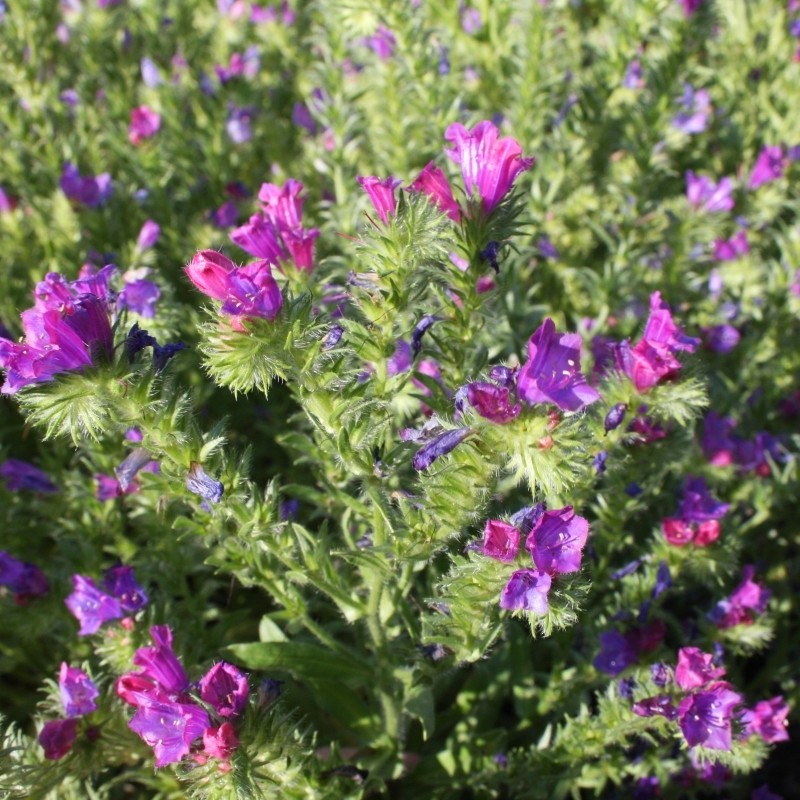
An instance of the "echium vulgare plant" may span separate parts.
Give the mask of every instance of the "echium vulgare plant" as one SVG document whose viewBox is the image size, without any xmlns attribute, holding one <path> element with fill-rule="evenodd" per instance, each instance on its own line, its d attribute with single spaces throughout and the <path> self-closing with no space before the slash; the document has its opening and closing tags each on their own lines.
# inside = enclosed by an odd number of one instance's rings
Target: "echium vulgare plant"
<svg viewBox="0 0 800 800">
<path fill-rule="evenodd" d="M 0 6 L 0 24 L 14 56 L 0 71 L 13 147 L 1 153 L 0 221 L 9 269 L 0 272 L 0 613 L 3 619 L 0 798 L 518 798 L 793 797 L 800 793 L 790 752 L 797 701 L 797 420 L 800 415 L 800 235 L 796 186 L 798 112 L 790 104 L 800 5 L 738 0 L 436 3 L 156 4 L 73 3 L 23 16 Z"/>
</svg>

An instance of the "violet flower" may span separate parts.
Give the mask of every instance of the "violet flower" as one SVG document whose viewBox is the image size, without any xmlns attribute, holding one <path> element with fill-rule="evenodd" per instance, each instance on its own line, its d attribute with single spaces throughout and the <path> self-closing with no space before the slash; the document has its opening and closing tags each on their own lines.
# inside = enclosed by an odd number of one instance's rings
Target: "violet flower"
<svg viewBox="0 0 800 800">
<path fill-rule="evenodd" d="M 153 220 L 148 219 L 142 226 L 137 238 L 136 247 L 137 251 L 142 252 L 151 248 L 156 244 L 160 237 L 161 229 L 158 223 Z"/>
<path fill-rule="evenodd" d="M 429 468 L 437 459 L 451 452 L 455 447 L 466 439 L 472 433 L 470 428 L 459 428 L 442 433 L 426 444 L 415 454 L 412 460 L 412 466 L 417 471 L 422 471 Z"/>
<path fill-rule="evenodd" d="M 714 466 L 726 466 L 734 463 L 734 456 L 737 444 L 737 438 L 730 434 L 736 426 L 736 421 L 729 417 L 723 418 L 714 411 L 709 411 L 704 420 L 701 444 L 704 453 L 710 464 Z"/>
<path fill-rule="evenodd" d="M 510 190 L 516 178 L 534 164 L 535 158 L 522 158 L 522 149 L 518 142 L 509 136 L 498 140 L 498 128 L 491 121 L 482 121 L 469 131 L 459 123 L 450 124 L 445 133 L 445 139 L 454 145 L 453 149 L 444 151 L 454 162 L 460 165 L 467 194 L 474 197 L 476 193 L 481 200 L 484 213 L 489 215 Z"/>
<path fill-rule="evenodd" d="M 528 359 L 520 370 L 517 380 L 518 396 L 528 404 L 551 403 L 566 411 L 576 412 L 600 398 L 599 393 L 589 385 L 580 370 L 581 337 L 577 334 L 558 334 L 552 320 L 547 318 L 530 338 L 528 345 Z"/>
<path fill-rule="evenodd" d="M 403 182 L 392 177 L 381 179 L 374 176 L 358 176 L 357 181 L 367 193 L 379 217 L 384 225 L 389 225 L 389 217 L 396 215 L 397 199 L 395 195 L 395 190 Z"/>
<path fill-rule="evenodd" d="M 269 261 L 258 261 L 233 270 L 229 273 L 227 281 L 227 292 L 221 311 L 236 318 L 258 317 L 273 320 L 279 313 L 283 303 L 282 293 L 272 274 Z"/>
<path fill-rule="evenodd" d="M 212 503 L 219 503 L 222 497 L 224 491 L 224 487 L 222 483 L 211 478 L 203 469 L 199 463 L 193 462 L 188 473 L 185 480 L 186 488 L 193 493 Z"/>
<path fill-rule="evenodd" d="M 460 207 L 453 195 L 452 189 L 443 171 L 433 162 L 429 162 L 410 186 L 406 187 L 408 191 L 425 194 L 429 200 L 456 223 L 460 222 L 462 214 Z"/>
<path fill-rule="evenodd" d="M 20 459 L 9 458 L 0 465 L 0 476 L 4 479 L 7 491 L 15 492 L 24 490 L 48 494 L 60 492 L 58 487 L 50 479 L 46 473 L 33 465 Z"/>
<path fill-rule="evenodd" d="M 484 555 L 508 563 L 513 562 L 518 552 L 520 537 L 520 531 L 513 525 L 503 521 L 489 519 L 485 526 L 483 544 L 476 549 Z"/>
<path fill-rule="evenodd" d="M 230 235 L 231 240 L 249 254 L 256 258 L 265 260 L 276 266 L 288 256 L 276 226 L 272 221 L 260 214 L 256 214 L 250 217 L 248 223 L 235 229 Z"/>
<path fill-rule="evenodd" d="M 154 751 L 156 757 L 155 766 L 160 767 L 180 761 L 188 753 L 193 742 L 202 737 L 211 724 L 208 714 L 200 707 L 186 703 L 170 702 L 152 700 L 139 706 L 134 716 L 129 723 L 129 728 L 139 735 Z"/>
<path fill-rule="evenodd" d="M 571 505 L 560 509 L 544 512 L 526 538 L 525 546 L 531 553 L 534 562 L 538 570 L 551 575 L 557 575 L 580 571 L 583 550 L 589 534 L 589 525 L 586 519 L 575 514 Z"/>
<path fill-rule="evenodd" d="M 752 171 L 748 184 L 748 188 L 752 190 L 757 188 L 766 183 L 776 180 L 782 176 L 786 165 L 786 159 L 783 150 L 780 146 L 767 146 L 761 150 Z"/>
<path fill-rule="evenodd" d="M 721 629 L 729 628 L 741 624 L 752 624 L 755 614 L 763 613 L 771 596 L 771 592 L 760 584 L 752 580 L 756 569 L 751 565 L 747 565 L 742 570 L 743 580 L 725 600 L 719 601 L 710 615 L 711 620 Z"/>
<path fill-rule="evenodd" d="M 715 213 L 729 211 L 734 207 L 734 200 L 732 196 L 733 184 L 730 178 L 725 177 L 720 180 L 719 184 L 714 184 L 707 176 L 696 176 L 694 172 L 686 171 L 686 192 L 688 201 L 692 207 L 704 210 L 709 213 Z"/>
<path fill-rule="evenodd" d="M 229 109 L 229 116 L 226 122 L 226 130 L 229 137 L 234 144 L 242 144 L 251 140 L 253 135 L 251 126 L 251 122 L 253 115 L 253 110 L 248 107 L 241 108 L 233 106 Z"/>
<path fill-rule="evenodd" d="M 734 327 L 727 324 L 714 326 L 705 332 L 707 346 L 712 350 L 720 354 L 724 355 L 729 353 L 736 348 L 741 339 L 741 333 Z"/>
<path fill-rule="evenodd" d="M 789 736 L 787 731 L 789 707 L 783 700 L 781 695 L 768 700 L 759 702 L 751 709 L 745 709 L 741 717 L 747 735 L 758 735 L 767 743 L 772 743 L 789 740 Z"/>
<path fill-rule="evenodd" d="M 388 60 L 394 53 L 396 46 L 396 39 L 392 31 L 384 25 L 379 25 L 375 33 L 371 36 L 359 39 L 359 43 L 367 47 L 371 50 L 382 60 Z"/>
<path fill-rule="evenodd" d="M 173 639 L 172 631 L 168 625 L 158 625 L 151 627 L 150 631 L 154 646 L 139 648 L 134 655 L 133 663 L 142 668 L 137 677 L 153 681 L 159 689 L 171 695 L 177 696 L 186 690 L 189 685 L 189 678 L 172 647 Z"/>
<path fill-rule="evenodd" d="M 689 690 L 702 687 L 711 682 L 723 677 L 726 671 L 723 667 L 716 668 L 713 664 L 714 655 L 708 653 L 704 653 L 697 647 L 683 647 L 678 652 L 678 661 L 675 671 L 675 681 L 682 690 Z"/>
<path fill-rule="evenodd" d="M 155 318 L 155 306 L 161 294 L 159 287 L 153 282 L 146 279 L 138 279 L 127 283 L 118 296 L 118 303 L 121 308 L 125 308 L 146 318 Z"/>
<path fill-rule="evenodd" d="M 685 16 L 689 17 L 699 9 L 703 2 L 703 0 L 677 0 L 683 7 Z"/>
<path fill-rule="evenodd" d="M 728 240 L 717 239 L 714 243 L 713 257 L 718 261 L 731 261 L 749 253 L 750 249 L 746 231 L 741 229 Z"/>
<path fill-rule="evenodd" d="M 672 126 L 686 134 L 697 134 L 706 130 L 709 116 L 712 110 L 710 100 L 709 92 L 705 89 L 695 91 L 693 87 L 687 83 L 684 88 L 684 92 L 681 101 L 683 111 L 674 117 L 672 121 Z"/>
<path fill-rule="evenodd" d="M 44 750 L 45 758 L 49 760 L 58 760 L 64 757 L 71 749 L 77 737 L 77 720 L 72 718 L 63 720 L 53 720 L 45 724 L 39 734 L 38 739 Z"/>
<path fill-rule="evenodd" d="M 549 608 L 548 595 L 552 580 L 549 574 L 529 569 L 522 569 L 514 572 L 502 591 L 500 601 L 500 608 L 508 610 L 519 610 L 532 612 L 538 614 L 546 614 Z"/>
<path fill-rule="evenodd" d="M 638 651 L 635 638 L 629 634 L 625 635 L 615 629 L 611 630 L 601 633 L 599 637 L 601 648 L 600 653 L 595 657 L 593 664 L 595 668 L 614 677 L 618 675 L 638 660 Z"/>
<path fill-rule="evenodd" d="M 606 434 L 618 427 L 623 421 L 628 409 L 628 405 L 625 403 L 617 403 L 608 412 L 604 420 L 604 429 Z"/>
<path fill-rule="evenodd" d="M 20 561 L 4 551 L 0 551 L 0 586 L 4 586 L 14 593 L 16 601 L 22 603 L 26 598 L 44 595 L 50 590 L 49 581 L 39 568 L 33 564 Z"/>
<path fill-rule="evenodd" d="M 624 88 L 635 89 L 640 89 L 644 87 L 645 83 L 643 75 L 642 65 L 639 59 L 633 59 L 627 66 L 621 84 Z"/>
<path fill-rule="evenodd" d="M 136 581 L 133 566 L 119 565 L 108 570 L 104 573 L 103 588 L 118 601 L 121 608 L 128 614 L 132 614 L 142 609 L 148 602 L 148 597 L 141 585 Z"/>
<path fill-rule="evenodd" d="M 97 709 L 96 698 L 100 695 L 97 687 L 88 675 L 83 671 L 77 668 L 70 667 L 66 662 L 62 662 L 59 675 L 59 688 L 63 707 L 66 717 L 78 717 L 91 713 Z"/>
<path fill-rule="evenodd" d="M 632 709 L 633 713 L 643 717 L 662 716 L 670 720 L 674 720 L 679 712 L 673 704 L 671 698 L 667 695 L 658 695 L 652 697 L 646 698 L 633 704 Z"/>
<path fill-rule="evenodd" d="M 97 176 L 82 176 L 74 164 L 67 162 L 63 168 L 60 184 L 61 189 L 68 198 L 88 207 L 97 207 L 103 204 L 111 195 L 113 188 L 110 173 L 103 173 Z"/>
<path fill-rule="evenodd" d="M 65 599 L 65 603 L 70 611 L 80 622 L 79 636 L 86 636 L 94 633 L 106 622 L 124 617 L 125 613 L 117 599 L 99 590 L 93 580 L 80 575 L 74 575 L 72 579 L 73 592 Z"/>
<path fill-rule="evenodd" d="M 249 688 L 246 676 L 237 667 L 225 662 L 219 662 L 212 667 L 200 680 L 199 686 L 201 699 L 212 706 L 221 717 L 228 718 L 239 716 L 246 706 L 249 694 Z"/>
<path fill-rule="evenodd" d="M 731 720 L 734 708 L 742 703 L 742 697 L 727 683 L 721 681 L 709 684 L 704 690 L 694 692 L 683 699 L 679 706 L 678 713 L 679 724 L 689 747 L 700 745 L 708 749 L 730 750 L 732 737 Z"/>
</svg>

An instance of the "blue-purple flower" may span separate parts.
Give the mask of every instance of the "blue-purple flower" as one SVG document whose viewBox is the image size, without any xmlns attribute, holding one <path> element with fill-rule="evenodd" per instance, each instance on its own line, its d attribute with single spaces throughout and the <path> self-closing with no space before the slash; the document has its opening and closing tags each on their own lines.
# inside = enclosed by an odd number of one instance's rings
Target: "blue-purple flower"
<svg viewBox="0 0 800 800">
<path fill-rule="evenodd" d="M 0 476 L 4 479 L 7 490 L 12 492 L 23 491 L 30 491 L 49 494 L 59 492 L 59 488 L 54 484 L 46 473 L 34 465 L 19 459 L 9 458 L 0 465 Z"/>
<path fill-rule="evenodd" d="M 61 189 L 68 198 L 88 207 L 97 207 L 106 202 L 113 190 L 112 181 L 109 173 L 105 173 L 95 176 L 82 176 L 76 166 L 68 161 L 64 166 L 60 182 Z"/>
<path fill-rule="evenodd" d="M 100 696 L 98 688 L 88 675 L 81 669 L 70 667 L 66 662 L 62 662 L 59 674 L 59 689 L 64 710 L 66 717 L 76 717 L 88 714 L 97 709 L 96 699 Z"/>
<path fill-rule="evenodd" d="M 549 608 L 548 596 L 552 580 L 549 574 L 529 569 L 523 569 L 515 571 L 502 591 L 500 601 L 500 607 L 507 610 L 519 610 L 528 611 L 538 614 L 545 614 Z"/>
<path fill-rule="evenodd" d="M 742 698 L 727 682 L 719 681 L 707 685 L 704 689 L 695 691 L 682 700 L 678 709 L 679 724 L 687 743 L 691 747 L 699 745 L 709 749 L 730 750 L 732 737 L 731 722 L 734 708 L 742 703 Z"/>
<path fill-rule="evenodd" d="M 589 534 L 589 522 L 584 518 L 576 515 L 571 505 L 560 509 L 544 512 L 528 535 L 524 546 L 530 551 L 537 570 L 552 575 L 564 574 L 580 571 L 582 552 Z"/>
</svg>

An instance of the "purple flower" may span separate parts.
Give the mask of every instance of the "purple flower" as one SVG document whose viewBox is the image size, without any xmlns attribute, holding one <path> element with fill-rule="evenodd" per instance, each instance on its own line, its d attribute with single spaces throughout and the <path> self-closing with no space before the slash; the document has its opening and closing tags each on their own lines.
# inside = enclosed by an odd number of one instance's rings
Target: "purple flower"
<svg viewBox="0 0 800 800">
<path fill-rule="evenodd" d="M 706 130 L 708 117 L 711 112 L 710 96 L 707 90 L 703 89 L 695 91 L 691 85 L 685 84 L 684 91 L 681 101 L 683 111 L 673 118 L 671 125 L 684 133 L 689 134 L 701 133 Z"/>
<path fill-rule="evenodd" d="M 643 88 L 644 84 L 643 72 L 641 63 L 638 59 L 634 59 L 627 65 L 622 81 L 623 88 L 636 89 Z"/>
<path fill-rule="evenodd" d="M 394 216 L 396 212 L 397 202 L 395 191 L 402 181 L 391 177 L 381 179 L 374 176 L 357 176 L 358 182 L 367 193 L 379 217 L 384 225 L 389 225 L 389 216 Z"/>
<path fill-rule="evenodd" d="M 726 600 L 719 601 L 709 616 L 721 630 L 741 624 L 751 624 L 755 614 L 763 613 L 771 596 L 771 592 L 760 584 L 752 580 L 756 569 L 751 565 L 747 565 L 742 569 L 743 580 Z"/>
<path fill-rule="evenodd" d="M 575 412 L 599 399 L 599 393 L 589 385 L 580 370 L 581 337 L 577 334 L 558 334 L 552 320 L 547 318 L 530 338 L 528 345 L 528 359 L 521 369 L 517 379 L 519 397 L 529 404 L 542 403 L 553 403 L 562 410 Z"/>
<path fill-rule="evenodd" d="M 745 230 L 740 230 L 728 240 L 717 239 L 714 243 L 713 257 L 719 261 L 731 261 L 749 253 L 750 249 Z"/>
<path fill-rule="evenodd" d="M 214 665 L 200 680 L 200 695 L 202 700 L 212 706 L 221 717 L 228 718 L 238 716 L 246 707 L 249 694 L 249 688 L 246 676 L 237 667 L 225 662 L 221 662 Z"/>
<path fill-rule="evenodd" d="M 193 462 L 189 471 L 187 474 L 185 483 L 187 488 L 193 493 L 198 495 L 207 501 L 214 503 L 220 502 L 224 491 L 224 487 L 222 483 L 211 478 L 203 469 L 199 463 Z"/>
<path fill-rule="evenodd" d="M 393 55 L 396 45 L 396 38 L 390 29 L 383 25 L 380 25 L 372 36 L 361 38 L 359 42 L 370 49 L 382 60 L 387 60 Z"/>
<path fill-rule="evenodd" d="M 140 64 L 141 72 L 143 83 L 149 88 L 154 88 L 163 82 L 158 68 L 150 57 L 142 57 Z"/>
<path fill-rule="evenodd" d="M 104 589 L 116 599 L 124 612 L 132 614 L 142 609 L 148 602 L 148 598 L 144 590 L 135 579 L 134 570 L 131 566 L 120 565 L 107 570 L 104 575 L 103 584 Z"/>
<path fill-rule="evenodd" d="M 767 146 L 761 150 L 752 171 L 748 184 L 748 188 L 752 190 L 757 188 L 766 183 L 771 182 L 781 177 L 784 171 L 786 165 L 786 161 L 783 150 L 780 146 Z"/>
<path fill-rule="evenodd" d="M 468 34 L 472 35 L 478 32 L 482 28 L 483 24 L 481 14 L 479 10 L 471 7 L 465 7 L 461 13 L 461 22 L 463 30 Z"/>
<path fill-rule="evenodd" d="M 103 624 L 111 620 L 124 618 L 125 614 L 117 599 L 99 590 L 93 580 L 79 575 L 74 575 L 72 579 L 73 591 L 65 600 L 67 607 L 80 623 L 79 635 L 83 636 L 95 633 Z"/>
<path fill-rule="evenodd" d="M 679 724 L 689 747 L 700 745 L 709 749 L 729 750 L 731 746 L 731 719 L 734 707 L 742 703 L 742 697 L 731 689 L 730 684 L 721 681 L 710 684 L 702 691 L 696 691 L 683 699 L 678 710 Z"/>
<path fill-rule="evenodd" d="M 727 354 L 736 348 L 741 339 L 741 335 L 735 327 L 727 324 L 715 326 L 706 331 L 706 343 L 709 348 L 720 354 Z"/>
<path fill-rule="evenodd" d="M 697 647 L 683 647 L 678 652 L 678 661 L 675 671 L 675 681 L 682 690 L 689 690 L 701 687 L 724 676 L 726 670 L 722 667 L 717 668 L 713 664 L 713 654 L 704 653 Z"/>
<path fill-rule="evenodd" d="M 702 4 L 704 0 L 678 0 L 684 8 L 684 13 L 686 17 L 691 16 Z"/>
<path fill-rule="evenodd" d="M 77 719 L 67 719 L 65 720 L 54 720 L 45 724 L 40 733 L 38 739 L 44 750 L 45 757 L 49 760 L 58 760 L 65 756 L 71 749 L 77 737 Z"/>
<path fill-rule="evenodd" d="M 136 247 L 139 252 L 142 252 L 153 247 L 157 242 L 160 237 L 161 229 L 158 223 L 153 220 L 148 219 L 142 226 L 137 239 Z"/>
<path fill-rule="evenodd" d="M 623 421 L 628 409 L 628 405 L 625 403 L 618 403 L 613 406 L 606 415 L 604 422 L 604 429 L 606 434 L 618 427 Z"/>
<path fill-rule="evenodd" d="M 110 197 L 113 188 L 110 173 L 103 173 L 95 177 L 91 176 L 82 177 L 74 163 L 68 162 L 64 166 L 60 182 L 61 189 L 68 198 L 89 207 L 96 207 L 102 205 Z"/>
<path fill-rule="evenodd" d="M 97 687 L 88 675 L 83 671 L 77 668 L 70 667 L 66 662 L 62 662 L 59 675 L 59 688 L 64 712 L 67 717 L 78 717 L 91 713 L 97 709 L 96 698 L 100 695 Z"/>
<path fill-rule="evenodd" d="M 412 460 L 412 465 L 415 470 L 422 471 L 429 468 L 434 461 L 450 452 L 470 435 L 472 429 L 466 428 L 459 428 L 442 433 L 423 446 L 414 456 Z"/>
<path fill-rule="evenodd" d="M 519 610 L 528 611 L 539 614 L 546 614 L 549 608 L 548 595 L 552 583 L 550 575 L 529 569 L 523 569 L 514 572 L 502 591 L 500 601 L 500 607 L 507 610 Z"/>
<path fill-rule="evenodd" d="M 159 689 L 171 695 L 177 696 L 186 690 L 189 685 L 189 678 L 173 650 L 172 644 L 173 640 L 172 631 L 168 625 L 151 626 L 150 632 L 155 646 L 138 648 L 133 659 L 134 664 L 142 668 L 141 672 L 135 673 L 137 677 L 153 681 Z"/>
<path fill-rule="evenodd" d="M 247 107 L 239 108 L 232 105 L 226 125 L 226 130 L 230 139 L 236 144 L 242 144 L 252 139 L 252 132 L 251 123 L 253 112 L 251 108 Z"/>
<path fill-rule="evenodd" d="M 286 260 L 288 256 L 280 236 L 277 226 L 269 219 L 260 214 L 256 214 L 250 217 L 248 223 L 235 229 L 230 235 L 231 240 L 253 257 L 267 261 L 273 265 L 278 266 L 281 260 Z"/>
<path fill-rule="evenodd" d="M 485 382 L 474 382 L 467 385 L 467 398 L 470 404 L 480 416 L 497 424 L 505 424 L 516 418 L 521 413 L 521 405 L 517 402 L 512 403 L 511 394 L 509 388 L 501 387 Z"/>
<path fill-rule="evenodd" d="M 130 729 L 139 735 L 154 751 L 156 757 L 155 766 L 160 767 L 180 761 L 189 752 L 191 744 L 202 736 L 210 725 L 208 714 L 200 707 L 184 703 L 151 700 L 140 705 L 129 724 Z"/>
<path fill-rule="evenodd" d="M 772 743 L 789 740 L 789 736 L 786 728 L 788 724 L 787 718 L 790 710 L 789 706 L 784 702 L 781 695 L 768 700 L 759 702 L 751 709 L 746 709 L 741 716 L 747 735 L 758 734 L 766 743 Z"/>
<path fill-rule="evenodd" d="M 662 687 L 666 686 L 672 679 L 672 670 L 665 664 L 660 662 L 651 665 L 651 678 L 655 685 Z"/>
<path fill-rule="evenodd" d="M 535 158 L 522 158 L 522 147 L 512 137 L 498 138 L 498 128 L 491 121 L 482 121 L 469 131 L 459 123 L 450 124 L 445 133 L 445 139 L 454 145 L 453 149 L 445 151 L 450 158 L 460 166 L 468 195 L 474 196 L 476 191 L 481 200 L 484 213 L 489 215 L 510 190 L 516 178 L 534 164 Z"/>
<path fill-rule="evenodd" d="M 714 498 L 702 477 L 687 476 L 683 491 L 683 498 L 678 511 L 680 517 L 686 521 L 696 523 L 720 519 L 728 512 L 729 504 L 722 503 Z"/>
<path fill-rule="evenodd" d="M 714 466 L 726 466 L 734 463 L 734 455 L 737 444 L 737 437 L 730 434 L 737 424 L 731 417 L 724 418 L 712 410 L 705 416 L 702 437 L 702 448 L 710 464 Z"/>
<path fill-rule="evenodd" d="M 537 569 L 547 574 L 554 575 L 576 572 L 580 570 L 583 549 L 588 538 L 589 524 L 585 518 L 576 515 L 571 505 L 560 509 L 544 512 L 535 526 L 527 536 L 525 546 L 530 551 Z"/>
<path fill-rule="evenodd" d="M 227 277 L 225 301 L 221 308 L 222 312 L 238 318 L 258 317 L 273 321 L 280 311 L 283 301 L 281 290 L 272 275 L 270 263 L 266 261 L 257 261 L 231 271 Z"/>
<path fill-rule="evenodd" d="M 58 493 L 59 489 L 50 479 L 47 474 L 30 463 L 17 459 L 11 458 L 0 464 L 0 475 L 4 480 L 8 491 L 16 492 L 22 490 L 43 493 Z"/>
<path fill-rule="evenodd" d="M 601 647 L 601 651 L 595 658 L 593 664 L 595 668 L 614 677 L 620 674 L 638 659 L 638 650 L 635 637 L 629 634 L 624 635 L 615 629 L 601 633 L 599 637 Z"/>
<path fill-rule="evenodd" d="M 632 709 L 635 714 L 642 717 L 663 716 L 672 721 L 677 715 L 677 710 L 674 706 L 671 699 L 668 695 L 658 695 L 652 697 L 646 698 L 633 704 Z"/>
<path fill-rule="evenodd" d="M 709 213 L 729 211 L 734 207 L 734 201 L 732 196 L 733 186 L 731 179 L 727 177 L 722 178 L 718 184 L 714 184 L 707 176 L 696 176 L 694 172 L 688 170 L 686 174 L 687 196 L 688 201 L 692 207 L 701 209 Z"/>
<path fill-rule="evenodd" d="M 155 306 L 161 294 L 159 287 L 153 282 L 146 279 L 139 279 L 127 283 L 119 295 L 118 300 L 120 307 L 128 309 L 146 318 L 153 318 L 155 314 Z"/>
<path fill-rule="evenodd" d="M 520 532 L 514 525 L 498 520 L 488 520 L 485 526 L 483 545 L 477 548 L 482 554 L 507 563 L 513 562 L 518 552 L 520 537 Z"/>
<path fill-rule="evenodd" d="M 461 210 L 453 195 L 452 189 L 444 173 L 433 161 L 426 165 L 412 184 L 406 189 L 419 193 L 425 194 L 433 204 L 446 214 L 455 222 L 461 222 Z"/>
<path fill-rule="evenodd" d="M 414 358 L 418 355 L 421 349 L 423 336 L 431 326 L 442 318 L 431 315 L 424 315 L 413 329 L 411 339 L 411 347 Z"/>
<path fill-rule="evenodd" d="M 394 353 L 387 361 L 387 374 L 390 376 L 401 374 L 409 370 L 413 362 L 410 344 L 404 340 L 398 340 Z"/>
<path fill-rule="evenodd" d="M 216 227 L 221 228 L 228 228 L 236 225 L 239 215 L 238 209 L 236 205 L 233 201 L 227 201 L 214 211 L 210 213 L 211 220 Z"/>
<path fill-rule="evenodd" d="M 134 145 L 138 145 L 144 140 L 153 137 L 159 131 L 161 123 L 161 119 L 160 115 L 146 105 L 132 109 L 130 123 L 128 130 L 128 135 L 130 142 Z"/>
<path fill-rule="evenodd" d="M 292 114 L 292 122 L 296 125 L 303 128 L 311 134 L 315 135 L 317 131 L 317 126 L 315 121 L 311 114 L 308 106 L 303 101 L 299 101 L 294 104 Z"/>
<path fill-rule="evenodd" d="M 49 581 L 37 566 L 29 563 L 20 561 L 4 551 L 0 551 L 0 585 L 5 586 L 14 593 L 17 602 L 22 602 L 27 598 L 46 594 L 49 590 Z"/>
</svg>

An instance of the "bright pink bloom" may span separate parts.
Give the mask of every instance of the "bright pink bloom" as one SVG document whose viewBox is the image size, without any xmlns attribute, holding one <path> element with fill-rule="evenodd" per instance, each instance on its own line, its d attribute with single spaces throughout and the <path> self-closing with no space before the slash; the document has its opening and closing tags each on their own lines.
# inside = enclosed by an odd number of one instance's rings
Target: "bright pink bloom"
<svg viewBox="0 0 800 800">
<path fill-rule="evenodd" d="M 232 261 L 217 251 L 205 250 L 196 253 L 191 262 L 186 266 L 185 270 L 192 283 L 202 292 L 212 298 L 221 301 L 226 298 L 227 290 L 227 282 L 228 274 L 236 267 Z"/>
<path fill-rule="evenodd" d="M 256 258 L 265 260 L 275 266 L 279 266 L 280 260 L 288 257 L 275 224 L 269 219 L 260 214 L 256 214 L 250 217 L 248 223 L 235 229 L 230 235 L 231 240 L 249 254 Z"/>
<path fill-rule="evenodd" d="M 135 108 L 131 112 L 131 119 L 128 131 L 129 140 L 132 144 L 137 145 L 145 139 L 151 138 L 159 131 L 161 122 L 160 115 L 144 104 L 143 106 Z"/>
<path fill-rule="evenodd" d="M 770 743 L 789 740 L 789 736 L 786 728 L 788 724 L 787 719 L 790 709 L 781 696 L 765 701 L 761 701 L 756 704 L 753 709 L 746 709 L 742 715 L 742 720 L 745 725 L 745 730 L 748 735 L 758 734 L 765 742 Z"/>
<path fill-rule="evenodd" d="M 474 196 L 476 192 L 481 199 L 484 212 L 489 215 L 510 190 L 516 178 L 534 164 L 535 158 L 523 158 L 521 145 L 510 136 L 498 140 L 498 129 L 491 121 L 481 121 L 470 131 L 459 123 L 450 124 L 445 133 L 445 139 L 455 145 L 452 150 L 444 150 L 452 160 L 460 165 L 468 195 Z"/>
<path fill-rule="evenodd" d="M 228 722 L 225 722 L 217 728 L 207 728 L 203 735 L 203 745 L 205 753 L 213 757 L 224 761 L 228 760 L 233 753 L 239 747 L 239 740 L 232 725 Z"/>
<path fill-rule="evenodd" d="M 691 206 L 698 208 L 710 213 L 729 211 L 733 208 L 735 203 L 732 196 L 733 190 L 733 184 L 730 178 L 724 177 L 715 185 L 707 176 L 696 176 L 694 172 L 686 171 L 686 189 L 687 199 Z"/>
<path fill-rule="evenodd" d="M 383 224 L 388 225 L 389 216 L 395 216 L 397 204 L 395 193 L 396 188 L 400 185 L 401 181 L 392 177 L 381 179 L 374 176 L 357 176 L 358 182 L 367 193 L 377 213 Z"/>
<path fill-rule="evenodd" d="M 675 679 L 679 687 L 684 690 L 688 690 L 701 687 L 712 681 L 719 679 L 725 675 L 725 669 L 721 667 L 717 668 L 713 666 L 713 655 L 706 653 L 695 647 L 683 647 L 678 652 L 678 663 L 675 670 Z"/>
<path fill-rule="evenodd" d="M 748 184 L 749 189 L 755 189 L 766 183 L 771 182 L 782 176 L 786 165 L 787 160 L 784 154 L 783 149 L 779 146 L 767 146 L 761 150 L 752 171 Z"/>
<path fill-rule="evenodd" d="M 519 546 L 520 532 L 515 526 L 500 520 L 488 520 L 485 527 L 483 545 L 477 549 L 483 554 L 500 561 L 511 563 L 515 559 Z"/>
<path fill-rule="evenodd" d="M 750 249 L 745 230 L 740 230 L 728 240 L 717 239 L 714 243 L 713 257 L 719 261 L 731 261 L 749 253 Z"/>
<path fill-rule="evenodd" d="M 452 189 L 444 173 L 433 161 L 426 165 L 413 183 L 406 189 L 419 193 L 425 194 L 440 210 L 444 212 L 455 222 L 461 222 L 461 210 L 453 195 Z"/>
<path fill-rule="evenodd" d="M 763 613 L 771 596 L 771 592 L 760 584 L 752 580 L 756 569 L 751 565 L 747 565 L 742 569 L 743 580 L 734 590 L 728 598 L 719 602 L 709 616 L 722 630 L 741 624 L 752 624 L 755 614 Z"/>
</svg>

